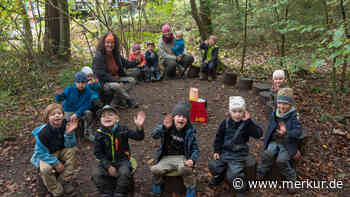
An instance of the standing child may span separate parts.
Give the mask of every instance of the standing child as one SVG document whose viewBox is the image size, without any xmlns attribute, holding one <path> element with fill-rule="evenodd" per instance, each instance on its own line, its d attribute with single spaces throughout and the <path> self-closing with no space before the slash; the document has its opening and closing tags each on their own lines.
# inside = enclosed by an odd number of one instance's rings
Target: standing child
<svg viewBox="0 0 350 197">
<path fill-rule="evenodd" d="M 246 110 L 245 100 L 240 96 L 231 96 L 229 100 L 229 117 L 222 121 L 217 131 L 214 143 L 214 154 L 213 156 L 214 160 L 209 162 L 209 170 L 213 176 L 209 183 L 211 185 L 215 186 L 219 184 L 226 178 L 231 184 L 235 178 L 241 178 L 243 181 L 245 177 L 244 170 L 245 164 L 249 151 L 248 143 L 250 136 L 259 139 L 262 135 L 262 129 L 252 121 L 250 115 Z M 248 188 L 244 180 L 242 189 L 235 189 L 237 197 L 244 196 L 244 194 Z"/>
<path fill-rule="evenodd" d="M 101 127 L 97 131 L 95 143 L 95 155 L 99 162 L 99 163 L 92 176 L 95 184 L 102 197 L 128 197 L 128 187 L 132 180 L 132 170 L 130 160 L 131 156 L 128 138 L 135 140 L 140 141 L 144 139 L 144 135 L 143 124 L 146 117 L 145 112 L 139 112 L 135 118 L 134 116 L 134 122 L 136 126 L 136 131 L 128 129 L 127 127 L 119 124 L 119 118 L 116 109 L 108 105 L 107 105 L 102 108 L 101 115 Z"/>
<path fill-rule="evenodd" d="M 178 62 L 181 62 L 182 58 L 184 55 L 185 43 L 183 37 L 183 33 L 180 31 L 176 31 L 175 34 L 176 38 L 175 36 L 174 48 L 173 46 L 172 50 L 175 54 Z M 179 69 L 181 73 L 181 76 L 183 76 L 185 70 L 183 66 L 179 64 L 177 64 L 177 66 Z"/>
<path fill-rule="evenodd" d="M 129 55 L 129 59 L 127 59 L 131 62 L 136 62 L 136 64 L 140 74 L 138 77 L 138 81 L 139 79 L 140 81 L 145 79 L 145 71 L 146 73 L 145 68 L 146 60 L 143 53 L 141 53 L 141 47 L 138 43 L 134 43 L 132 46 L 132 51 Z"/>
<path fill-rule="evenodd" d="M 257 169 L 257 176 L 259 180 L 263 179 L 266 175 L 275 161 L 280 170 L 281 174 L 284 175 L 287 181 L 296 181 L 296 172 L 289 162 L 290 158 L 297 154 L 298 150 L 297 142 L 302 133 L 302 128 L 297 116 L 296 108 L 294 106 L 293 90 L 290 88 L 283 88 L 278 91 L 277 100 L 277 108 L 271 116 L 270 115 L 269 125 L 264 137 L 264 151 L 262 155 L 262 160 Z M 291 187 L 288 191 L 292 194 L 296 191 Z"/>
<path fill-rule="evenodd" d="M 184 103 L 179 103 L 174 106 L 173 114 L 169 114 L 164 118 L 163 123 L 158 125 L 152 132 L 152 139 L 161 139 L 161 144 L 157 152 L 157 156 L 156 160 L 157 164 L 151 167 L 154 183 L 152 189 L 152 194 L 155 196 L 160 196 L 162 192 L 163 176 L 170 172 L 177 172 L 183 177 L 185 185 L 187 189 L 186 193 L 186 197 L 195 197 L 196 193 L 196 179 L 194 175 L 193 170 L 199 156 L 199 151 L 197 141 L 195 136 L 196 134 L 196 130 L 190 122 L 190 112 L 188 104 Z"/>
<path fill-rule="evenodd" d="M 63 92 L 60 88 L 56 90 L 56 102 L 63 102 L 63 108 L 65 119 L 68 121 L 76 120 L 80 119 L 84 121 L 84 136 L 89 136 L 93 131 L 92 125 L 91 123 L 93 118 L 92 113 L 90 110 L 91 102 L 92 91 L 88 88 L 86 86 L 88 79 L 87 75 L 80 71 L 76 73 L 74 80 L 74 84 L 66 88 Z"/>
<path fill-rule="evenodd" d="M 82 68 L 81 72 L 85 73 L 88 77 L 87 88 L 91 90 L 92 93 L 91 98 L 91 105 L 90 109 L 92 112 L 95 118 L 97 117 L 97 111 L 103 107 L 103 103 L 100 98 L 99 93 L 101 90 L 101 86 L 98 80 L 94 76 L 93 71 L 90 67 L 86 66 Z M 95 136 L 95 132 L 94 132 L 96 127 L 92 127 L 91 125 L 91 131 L 89 131 L 89 136 L 85 136 L 91 141 L 94 141 Z"/>
<path fill-rule="evenodd" d="M 148 42 L 147 45 L 147 50 L 145 54 L 146 62 L 146 67 L 148 68 L 149 72 L 147 73 L 146 80 L 149 81 L 156 81 L 160 80 L 161 77 L 159 67 L 158 55 L 155 51 L 155 44 L 152 42 Z"/>
<path fill-rule="evenodd" d="M 208 40 L 207 40 L 203 43 L 200 44 L 200 49 L 204 49 L 204 55 L 203 53 L 201 72 L 200 79 L 202 80 L 206 80 L 208 79 L 209 81 L 217 79 L 216 78 L 216 70 L 218 63 L 218 57 L 219 49 L 217 45 L 216 44 L 216 37 L 215 35 L 211 35 Z"/>
<path fill-rule="evenodd" d="M 44 184 L 49 192 L 55 197 L 62 196 L 65 194 L 71 194 L 75 190 L 72 184 L 72 180 L 74 173 L 74 165 L 76 160 L 75 151 L 76 139 L 74 131 L 77 127 L 78 124 L 77 119 L 72 119 L 68 124 L 64 117 L 64 113 L 60 104 L 49 104 L 44 111 L 44 118 L 45 124 L 42 125 L 33 130 L 33 134 L 36 142 L 33 155 L 31 159 L 31 162 L 35 167 L 40 169 L 40 176 L 42 179 Z M 59 174 L 58 179 L 53 171 Z"/>
</svg>

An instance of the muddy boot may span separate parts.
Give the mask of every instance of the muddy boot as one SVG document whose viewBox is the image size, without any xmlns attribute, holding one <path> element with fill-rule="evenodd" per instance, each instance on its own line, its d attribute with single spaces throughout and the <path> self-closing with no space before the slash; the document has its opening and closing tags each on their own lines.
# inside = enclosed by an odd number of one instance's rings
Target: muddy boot
<svg viewBox="0 0 350 197">
<path fill-rule="evenodd" d="M 72 194 L 75 190 L 74 186 L 73 186 L 72 182 L 64 181 L 63 186 L 64 190 L 64 194 Z"/>
<path fill-rule="evenodd" d="M 208 78 L 207 74 L 206 74 L 202 72 L 200 74 L 200 80 L 207 80 Z"/>
<path fill-rule="evenodd" d="M 138 106 L 137 101 L 136 103 L 135 99 L 128 99 L 127 102 L 127 106 L 130 108 L 137 108 Z"/>
</svg>

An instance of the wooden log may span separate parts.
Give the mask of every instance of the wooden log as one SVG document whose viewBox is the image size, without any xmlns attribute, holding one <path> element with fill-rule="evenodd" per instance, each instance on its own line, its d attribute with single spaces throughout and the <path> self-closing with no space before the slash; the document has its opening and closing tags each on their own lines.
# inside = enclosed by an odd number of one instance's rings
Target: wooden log
<svg viewBox="0 0 350 197">
<path fill-rule="evenodd" d="M 253 80 L 249 78 L 240 78 L 238 81 L 238 82 L 237 86 L 239 90 L 248 90 L 252 89 Z"/>
<path fill-rule="evenodd" d="M 186 192 L 186 188 L 185 188 L 182 176 L 165 176 L 164 179 L 164 183 L 165 183 L 163 188 L 162 197 L 173 197 L 175 196 L 180 197 L 185 196 Z"/>
<path fill-rule="evenodd" d="M 260 92 L 265 91 L 269 91 L 271 87 L 271 84 L 265 83 L 253 83 L 253 85 L 252 90 L 255 95 L 259 95 Z"/>
<path fill-rule="evenodd" d="M 199 77 L 200 67 L 191 66 L 188 71 L 187 73 L 187 77 L 190 78 L 194 78 Z"/>
<path fill-rule="evenodd" d="M 224 75 L 223 79 L 223 83 L 226 85 L 233 86 L 236 84 L 237 78 L 237 74 L 232 72 L 226 72 Z"/>
<path fill-rule="evenodd" d="M 266 105 L 267 103 L 267 102 L 271 101 L 271 94 L 273 94 L 269 91 L 263 91 L 259 93 L 259 100 L 262 105 Z"/>
</svg>

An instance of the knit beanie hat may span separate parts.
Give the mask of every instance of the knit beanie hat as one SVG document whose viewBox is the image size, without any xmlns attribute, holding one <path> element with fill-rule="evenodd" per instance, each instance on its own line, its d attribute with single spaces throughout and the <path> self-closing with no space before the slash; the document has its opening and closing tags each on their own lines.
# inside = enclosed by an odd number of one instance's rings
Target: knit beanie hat
<svg viewBox="0 0 350 197">
<path fill-rule="evenodd" d="M 189 122 L 190 118 L 190 108 L 188 103 L 184 102 L 180 102 L 176 104 L 174 108 L 172 113 L 174 117 L 175 116 L 178 115 L 182 115 L 186 117 Z"/>
<path fill-rule="evenodd" d="M 286 78 L 285 77 L 285 72 L 282 70 L 275 70 L 273 73 L 273 79 L 277 78 L 278 77 Z"/>
<path fill-rule="evenodd" d="M 78 83 L 80 82 L 84 83 L 88 82 L 88 78 L 86 74 L 80 71 L 76 73 L 74 80 L 74 82 Z"/>
<path fill-rule="evenodd" d="M 277 98 L 277 102 L 280 102 L 289 104 L 293 105 L 295 103 L 293 89 L 289 88 L 282 88 L 278 91 Z"/>
<path fill-rule="evenodd" d="M 134 52 L 141 49 L 141 47 L 138 43 L 134 43 L 132 46 L 132 51 Z"/>
<path fill-rule="evenodd" d="M 172 29 L 171 28 L 168 24 L 165 25 L 163 25 L 162 28 L 162 33 L 166 32 Z"/>
<path fill-rule="evenodd" d="M 82 72 L 88 76 L 91 75 L 93 75 L 93 72 L 91 68 L 87 66 L 86 66 L 82 68 L 81 72 Z"/>
<path fill-rule="evenodd" d="M 109 105 L 105 105 L 103 108 L 98 111 L 98 116 L 101 117 L 102 113 L 106 111 L 111 111 L 115 113 L 116 114 L 118 114 L 116 109 L 113 107 Z"/>
<path fill-rule="evenodd" d="M 229 112 L 230 112 L 234 109 L 241 109 L 245 111 L 246 109 L 246 104 L 244 98 L 240 96 L 230 96 L 229 99 Z"/>
</svg>

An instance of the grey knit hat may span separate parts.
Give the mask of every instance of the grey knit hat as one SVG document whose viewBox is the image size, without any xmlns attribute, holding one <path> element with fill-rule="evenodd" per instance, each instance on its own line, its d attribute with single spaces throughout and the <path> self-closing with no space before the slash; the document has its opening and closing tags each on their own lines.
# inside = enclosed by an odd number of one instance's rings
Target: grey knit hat
<svg viewBox="0 0 350 197">
<path fill-rule="evenodd" d="M 283 88 L 279 90 L 277 96 L 277 102 L 287 103 L 293 105 L 295 104 L 293 89 L 289 88 Z"/>
<path fill-rule="evenodd" d="M 176 104 L 174 108 L 172 113 L 174 117 L 175 116 L 178 115 L 182 115 L 186 117 L 189 122 L 190 118 L 190 105 L 188 103 L 184 102 L 180 102 Z"/>
</svg>

